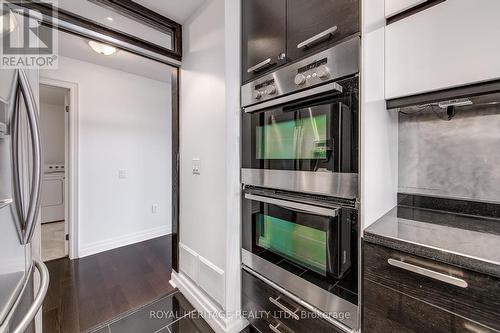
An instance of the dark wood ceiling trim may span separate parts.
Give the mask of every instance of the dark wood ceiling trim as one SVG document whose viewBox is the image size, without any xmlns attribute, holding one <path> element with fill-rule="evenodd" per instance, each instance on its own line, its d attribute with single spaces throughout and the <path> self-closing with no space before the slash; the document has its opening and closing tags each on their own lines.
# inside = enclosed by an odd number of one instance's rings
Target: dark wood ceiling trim
<svg viewBox="0 0 500 333">
<path fill-rule="evenodd" d="M 172 36 L 172 51 L 182 56 L 182 25 L 162 15 L 131 0 L 87 0 L 102 7 L 107 8 L 136 21 L 168 34 Z"/>
<path fill-rule="evenodd" d="M 15 3 L 32 10 L 38 11 L 45 16 L 52 17 L 57 17 L 57 19 L 74 25 L 112 38 L 160 55 L 179 61 L 182 61 L 181 53 L 155 44 L 127 33 L 104 26 L 99 23 L 65 10 L 59 8 L 55 8 L 49 4 L 41 2 L 27 1 L 22 1 L 19 3 Z M 44 21 L 43 24 L 50 27 L 87 38 L 90 37 L 72 30 L 59 26 L 51 21 Z M 127 49 L 118 44 L 114 44 L 106 40 L 100 40 L 92 37 L 92 39 L 112 45 L 118 48 L 144 56 L 157 61 L 159 59 L 142 54 L 140 54 L 133 50 Z"/>
<path fill-rule="evenodd" d="M 410 8 L 402 12 L 387 18 L 386 20 L 386 24 L 389 25 L 396 22 L 420 12 L 437 5 L 447 0 L 428 0 L 420 4 Z"/>
</svg>

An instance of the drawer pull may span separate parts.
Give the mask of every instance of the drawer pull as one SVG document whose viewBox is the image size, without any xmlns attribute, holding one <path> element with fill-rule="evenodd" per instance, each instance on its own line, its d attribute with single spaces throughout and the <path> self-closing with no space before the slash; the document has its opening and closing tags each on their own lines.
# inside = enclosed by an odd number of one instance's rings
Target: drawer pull
<svg viewBox="0 0 500 333">
<path fill-rule="evenodd" d="M 324 38 L 329 37 L 335 33 L 338 29 L 337 25 L 332 27 L 306 40 L 298 44 L 297 47 L 299 49 L 305 48 L 319 41 Z"/>
<path fill-rule="evenodd" d="M 278 323 L 276 326 L 274 326 L 271 324 L 269 324 L 269 329 L 275 333 L 294 333 L 294 332 L 279 322 Z M 286 330 L 285 331 L 281 331 L 279 328 L 281 327 L 279 326 L 283 326 Z"/>
<path fill-rule="evenodd" d="M 463 288 L 467 288 L 468 284 L 465 280 L 448 275 L 430 270 L 428 269 L 411 264 L 401 261 L 393 259 L 388 259 L 388 263 L 392 266 L 424 276 L 446 283 L 452 285 Z"/>
<path fill-rule="evenodd" d="M 280 297 L 279 297 L 275 299 L 271 297 L 269 297 L 269 301 L 286 313 L 292 317 L 293 319 L 298 320 L 300 319 L 297 313 L 299 310 L 300 309 L 296 309 L 295 311 L 289 310 L 286 306 L 279 302 Z"/>
<path fill-rule="evenodd" d="M 249 73 L 256 72 L 260 70 L 265 67 L 274 65 L 271 58 L 269 58 L 259 63 L 252 67 L 248 68 L 247 72 Z"/>
</svg>

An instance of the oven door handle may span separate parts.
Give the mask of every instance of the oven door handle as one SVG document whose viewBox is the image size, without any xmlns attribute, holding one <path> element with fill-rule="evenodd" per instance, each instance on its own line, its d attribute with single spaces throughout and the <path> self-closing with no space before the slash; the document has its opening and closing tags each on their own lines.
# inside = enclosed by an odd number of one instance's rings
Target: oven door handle
<svg viewBox="0 0 500 333">
<path fill-rule="evenodd" d="M 271 204 L 302 213 L 311 214 L 329 217 L 337 217 L 341 208 L 339 207 L 334 209 L 316 206 L 301 203 L 262 196 L 247 193 L 245 196 L 246 199 Z"/>
<path fill-rule="evenodd" d="M 339 93 L 343 92 L 342 86 L 335 82 L 330 83 L 313 88 L 301 91 L 294 94 L 274 99 L 255 105 L 243 108 L 245 113 L 250 113 L 261 110 L 271 107 L 287 103 L 309 97 L 325 93 L 332 91 L 333 92 L 335 91 Z"/>
</svg>

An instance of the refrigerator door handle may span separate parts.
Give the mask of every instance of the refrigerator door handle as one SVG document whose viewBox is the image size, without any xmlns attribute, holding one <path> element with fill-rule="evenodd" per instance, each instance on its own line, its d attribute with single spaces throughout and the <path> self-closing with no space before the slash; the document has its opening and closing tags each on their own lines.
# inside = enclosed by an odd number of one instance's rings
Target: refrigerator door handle
<svg viewBox="0 0 500 333">
<path fill-rule="evenodd" d="M 13 183 L 13 193 L 16 204 L 15 207 L 18 223 L 15 223 L 16 228 L 21 244 L 23 244 L 24 240 L 25 218 L 25 206 L 21 191 L 22 183 L 21 185 L 20 166 L 19 136 L 20 126 L 20 88 L 18 75 L 16 75 L 14 98 L 12 105 L 12 109 L 9 114 L 12 114 L 12 119 L 10 127 L 12 144 L 12 161 Z"/>
<path fill-rule="evenodd" d="M 37 104 L 31 87 L 29 83 L 28 77 L 25 71 L 21 69 L 18 70 L 20 92 L 24 99 L 26 105 L 32 148 L 33 168 L 30 195 L 30 199 L 26 213 L 26 221 L 24 227 L 23 244 L 27 244 L 31 242 L 37 219 L 40 205 L 41 183 L 42 176 L 41 157 L 41 146 Z"/>
<path fill-rule="evenodd" d="M 33 303 L 28 310 L 24 318 L 20 322 L 17 327 L 12 330 L 11 333 L 24 333 L 32 322 L 43 304 L 46 295 L 48 290 L 49 284 L 49 272 L 45 264 L 36 260 L 34 262 L 35 268 L 39 271 L 40 277 L 40 286 L 36 296 Z"/>
</svg>

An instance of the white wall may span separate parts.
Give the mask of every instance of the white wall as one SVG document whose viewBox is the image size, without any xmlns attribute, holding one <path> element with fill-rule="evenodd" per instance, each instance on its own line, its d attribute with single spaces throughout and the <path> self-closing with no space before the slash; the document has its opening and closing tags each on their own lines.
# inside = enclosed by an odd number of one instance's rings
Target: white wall
<svg viewBox="0 0 500 333">
<path fill-rule="evenodd" d="M 173 274 L 173 280 L 199 311 L 237 311 L 240 307 L 240 213 L 239 162 L 239 87 L 240 83 L 239 64 L 239 25 L 240 1 L 208 0 L 195 14 L 183 24 L 184 46 L 181 74 L 181 84 L 180 197 L 180 274 Z M 239 332 L 244 324 L 236 319 L 209 318 L 208 322 L 216 332 Z M 192 158 L 201 158 L 201 175 L 192 174 Z"/>
<path fill-rule="evenodd" d="M 64 105 L 42 104 L 40 106 L 40 130 L 42 141 L 42 150 L 44 162 L 46 164 L 64 164 L 65 160 L 65 112 Z"/>
<path fill-rule="evenodd" d="M 361 213 L 363 230 L 394 207 L 397 203 L 398 177 L 398 120 L 396 112 L 387 111 L 386 106 L 384 89 L 385 55 L 385 0 L 364 0 L 362 8 L 363 21 L 362 58 L 362 114 L 361 147 L 362 154 L 361 163 Z"/>
<path fill-rule="evenodd" d="M 181 73 L 180 150 L 181 157 L 180 172 L 180 222 L 181 226 L 180 237 L 181 242 L 198 253 L 223 270 L 225 269 L 225 238 L 226 206 L 225 133 L 226 129 L 225 112 L 224 23 L 224 0 L 210 0 L 183 25 L 184 56 Z M 200 175 L 192 175 L 192 158 L 200 158 L 202 167 Z"/>
<path fill-rule="evenodd" d="M 170 83 L 162 82 L 120 71 L 60 56 L 58 70 L 42 70 L 40 77 L 78 83 L 79 173 L 79 256 L 83 256 L 170 233 L 171 227 L 171 91 Z M 119 170 L 127 170 L 127 179 L 118 179 Z M 158 214 L 152 214 L 152 204 L 159 204 Z M 166 69 L 165 76 L 170 78 L 170 72 Z"/>
</svg>

